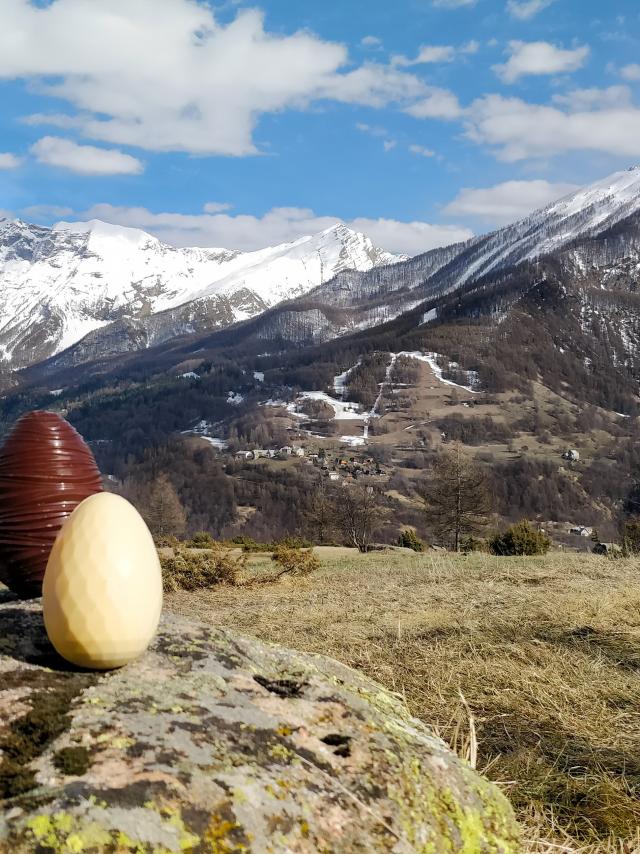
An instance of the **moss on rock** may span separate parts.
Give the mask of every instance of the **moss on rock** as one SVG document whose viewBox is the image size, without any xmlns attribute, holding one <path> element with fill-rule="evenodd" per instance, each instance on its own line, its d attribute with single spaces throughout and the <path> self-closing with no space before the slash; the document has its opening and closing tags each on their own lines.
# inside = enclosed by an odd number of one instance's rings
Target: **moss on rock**
<svg viewBox="0 0 640 854">
<path fill-rule="evenodd" d="M 29 709 L 15 718 L 0 738 L 12 738 L 8 761 L 23 764 L 24 779 L 11 782 L 10 798 L 0 805 L 0 844 L 18 854 L 39 850 L 64 854 L 80 852 L 227 854 L 231 852 L 421 852 L 425 854 L 516 854 L 520 836 L 510 807 L 501 792 L 454 755 L 423 723 L 410 717 L 401 700 L 362 675 L 330 659 L 297 653 L 165 614 L 157 640 L 142 659 L 96 680 L 92 675 L 53 670 L 0 655 L 0 674 L 13 673 L 7 689 L 0 677 L 0 705 L 17 692 Z M 47 703 L 56 724 L 43 726 Z M 0 604 L 0 637 L 4 631 Z"/>
</svg>

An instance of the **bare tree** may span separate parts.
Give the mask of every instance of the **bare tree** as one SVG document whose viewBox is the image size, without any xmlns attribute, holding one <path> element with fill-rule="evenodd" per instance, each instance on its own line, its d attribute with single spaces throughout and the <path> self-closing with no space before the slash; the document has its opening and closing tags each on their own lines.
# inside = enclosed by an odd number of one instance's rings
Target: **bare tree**
<svg viewBox="0 0 640 854">
<path fill-rule="evenodd" d="M 147 499 L 143 503 L 142 513 L 152 533 L 156 536 L 162 536 L 173 535 L 179 537 L 185 534 L 187 523 L 185 511 L 175 488 L 166 474 L 160 474 L 153 483 L 148 493 Z"/>
<path fill-rule="evenodd" d="M 334 509 L 336 522 L 349 544 L 355 546 L 362 552 L 368 552 L 371 546 L 374 534 L 386 517 L 386 511 L 381 505 L 379 498 L 372 486 L 355 485 L 345 487 L 338 495 L 338 500 Z"/>
<path fill-rule="evenodd" d="M 427 519 L 435 535 L 459 552 L 462 537 L 480 532 L 486 524 L 492 510 L 492 506 L 484 470 L 466 455 L 457 442 L 453 447 L 442 452 L 435 465 L 432 474 L 423 489 Z"/>
<path fill-rule="evenodd" d="M 310 535 L 313 541 L 319 545 L 331 540 L 336 530 L 336 514 L 335 509 L 337 502 L 335 489 L 331 486 L 326 478 L 321 477 L 316 484 L 311 497 L 306 514 L 306 519 Z"/>
</svg>

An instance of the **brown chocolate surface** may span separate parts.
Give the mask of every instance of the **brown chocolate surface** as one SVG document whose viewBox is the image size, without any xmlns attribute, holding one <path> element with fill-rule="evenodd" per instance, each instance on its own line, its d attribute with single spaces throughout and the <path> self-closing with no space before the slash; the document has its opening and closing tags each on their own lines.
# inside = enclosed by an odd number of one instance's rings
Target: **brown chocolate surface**
<svg viewBox="0 0 640 854">
<path fill-rule="evenodd" d="M 50 552 L 58 532 L 65 520 L 83 499 L 102 490 L 101 476 L 91 451 L 75 428 L 54 412 L 34 411 L 21 417 L 0 450 L 0 580 L 24 599 L 41 595 L 43 577 Z"/>
</svg>

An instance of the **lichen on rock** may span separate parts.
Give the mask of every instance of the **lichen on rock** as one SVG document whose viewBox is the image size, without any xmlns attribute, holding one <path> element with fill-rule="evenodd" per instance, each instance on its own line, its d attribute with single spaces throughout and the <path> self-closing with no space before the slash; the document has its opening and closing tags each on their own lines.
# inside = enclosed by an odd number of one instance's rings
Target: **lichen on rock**
<svg viewBox="0 0 640 854">
<path fill-rule="evenodd" d="M 118 671 L 99 675 L 70 670 L 49 650 L 37 604 L 8 601 L 0 605 L 0 850 L 15 852 L 95 852 L 172 854 L 176 852 L 392 852 L 514 854 L 519 850 L 519 834 L 510 806 L 499 790 L 456 757 L 423 723 L 409 716 L 401 700 L 364 676 L 331 659 L 299 653 L 165 614 L 153 645 L 142 658 Z M 49 726 L 43 725 L 42 709 L 51 710 Z M 33 745 L 25 747 L 25 733 L 34 732 Z M 23 774 L 16 783 L 17 765 Z"/>
</svg>

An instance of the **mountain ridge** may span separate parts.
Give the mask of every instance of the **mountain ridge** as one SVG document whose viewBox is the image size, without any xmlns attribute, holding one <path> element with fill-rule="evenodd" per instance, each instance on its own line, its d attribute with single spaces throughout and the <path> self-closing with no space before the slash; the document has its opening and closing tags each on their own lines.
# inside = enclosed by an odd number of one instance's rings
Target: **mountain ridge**
<svg viewBox="0 0 640 854">
<path fill-rule="evenodd" d="M 100 223 L 59 224 L 52 229 L 14 224 L 15 238 L 8 246 L 0 223 L 0 279 L 3 247 L 5 260 L 11 251 L 25 262 L 38 259 L 27 238 L 31 230 L 45 260 L 52 252 L 47 239 L 62 241 L 62 261 L 70 262 L 68 252 L 75 252 L 69 278 L 100 287 L 101 271 L 95 269 L 96 259 L 108 253 L 101 244 L 115 241 L 121 258 L 134 253 L 138 277 L 123 272 L 119 278 L 131 281 L 129 292 L 118 285 L 111 294 L 107 283 L 104 299 L 83 326 L 79 321 L 67 338 L 56 334 L 56 305 L 39 319 L 40 303 L 34 307 L 36 323 L 24 306 L 15 336 L 23 346 L 19 366 L 47 360 L 47 371 L 165 345 L 172 340 L 232 328 L 240 339 L 249 335 L 299 346 L 319 343 L 391 322 L 402 314 L 422 308 L 422 323 L 435 322 L 438 302 L 479 282 L 552 256 L 561 256 L 565 276 L 605 288 L 632 289 L 640 266 L 640 252 L 633 223 L 640 214 L 640 167 L 616 173 L 553 203 L 508 226 L 459 244 L 433 249 L 407 260 L 376 249 L 369 239 L 339 223 L 317 235 L 247 254 L 221 249 L 175 249 L 142 231 Z M 12 353 L 11 305 L 5 300 L 5 315 L 11 319 L 0 330 L 0 346 Z M 138 264 L 140 251 L 153 251 L 154 264 Z M 209 282 L 208 263 L 212 262 L 219 275 Z M 44 345 L 36 339 L 44 331 Z M 246 321 L 258 318 L 258 325 Z"/>
<path fill-rule="evenodd" d="M 222 326 L 248 318 L 287 298 L 300 295 L 349 266 L 367 270 L 375 264 L 387 264 L 403 258 L 375 247 L 368 237 L 339 223 L 317 234 L 253 252 L 219 249 L 172 247 L 140 229 L 117 226 L 97 220 L 78 223 L 59 222 L 50 228 L 31 225 L 20 220 L 1 220 L 0 225 L 0 308 L 6 320 L 0 327 L 0 354 L 16 368 L 59 353 L 102 327 L 123 320 L 143 319 L 202 300 L 204 305 L 190 314 L 198 316 L 200 328 Z M 191 331 L 199 327 L 192 320 Z"/>
</svg>

